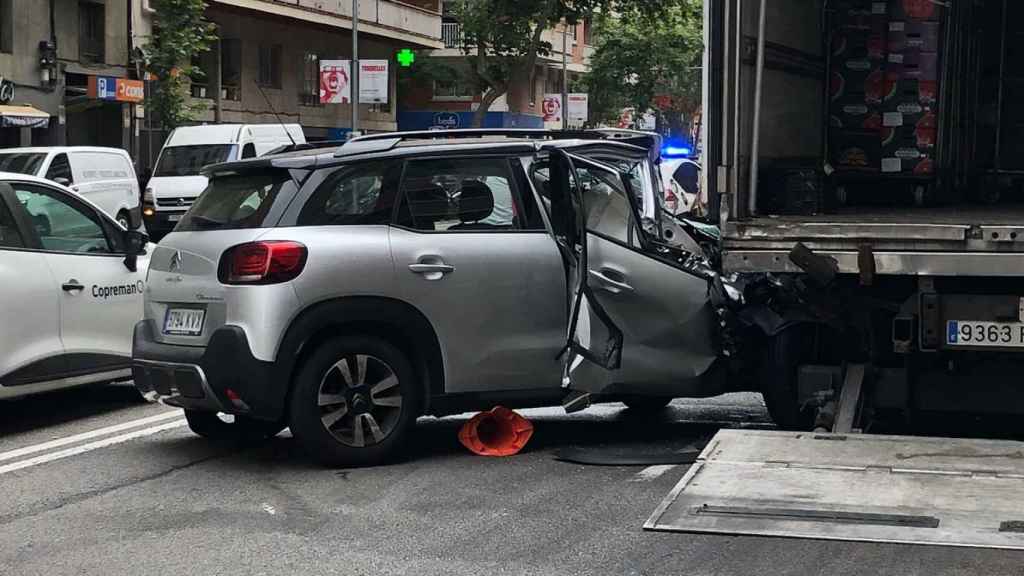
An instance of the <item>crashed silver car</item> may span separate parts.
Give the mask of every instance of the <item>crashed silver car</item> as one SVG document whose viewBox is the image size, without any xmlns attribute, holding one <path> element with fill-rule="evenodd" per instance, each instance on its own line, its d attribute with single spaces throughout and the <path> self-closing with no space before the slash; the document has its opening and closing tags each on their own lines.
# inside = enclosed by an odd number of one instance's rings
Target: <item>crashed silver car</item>
<svg viewBox="0 0 1024 576">
<path fill-rule="evenodd" d="M 287 427 L 313 456 L 331 464 L 373 463 L 388 458 L 403 446 L 417 417 L 489 408 L 497 404 L 515 407 L 564 404 L 569 411 L 596 401 L 622 400 L 635 409 L 658 409 L 674 397 L 716 395 L 726 391 L 730 372 L 739 373 L 715 295 L 726 292 L 713 272 L 711 246 L 703 231 L 669 215 L 661 207 L 656 138 L 642 134 L 487 130 L 389 134 L 354 139 L 337 149 L 304 150 L 209 167 L 209 187 L 152 255 L 144 319 L 134 328 L 134 382 L 148 398 L 183 408 L 193 432 L 211 438 L 267 438 Z"/>
</svg>

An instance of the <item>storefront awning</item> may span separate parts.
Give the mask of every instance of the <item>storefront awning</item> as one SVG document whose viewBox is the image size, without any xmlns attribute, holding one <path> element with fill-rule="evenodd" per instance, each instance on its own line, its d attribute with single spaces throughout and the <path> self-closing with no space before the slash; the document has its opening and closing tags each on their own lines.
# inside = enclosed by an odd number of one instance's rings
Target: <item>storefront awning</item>
<svg viewBox="0 0 1024 576">
<path fill-rule="evenodd" d="M 19 128 L 45 128 L 49 125 L 50 115 L 31 106 L 22 106 L 0 105 L 0 128 L 6 128 L 10 127 Z"/>
</svg>

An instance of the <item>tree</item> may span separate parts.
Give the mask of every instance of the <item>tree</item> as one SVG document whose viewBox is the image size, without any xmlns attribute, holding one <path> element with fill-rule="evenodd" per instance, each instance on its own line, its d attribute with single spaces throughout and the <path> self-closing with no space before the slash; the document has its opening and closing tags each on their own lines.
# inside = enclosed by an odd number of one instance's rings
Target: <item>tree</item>
<svg viewBox="0 0 1024 576">
<path fill-rule="evenodd" d="M 604 118 L 617 117 L 622 108 L 633 107 L 639 113 L 654 108 L 670 125 L 674 134 L 682 132 L 681 117 L 692 115 L 701 105 L 701 66 L 703 50 L 702 27 L 702 8 L 700 0 L 674 0 L 656 17 L 637 11 L 623 11 L 599 20 L 597 30 L 598 44 L 591 61 L 591 69 L 586 79 L 592 110 Z"/>
<path fill-rule="evenodd" d="M 154 91 L 147 104 L 152 108 L 164 127 L 170 129 L 193 120 L 195 115 L 204 106 L 190 104 L 188 97 L 188 78 L 201 77 L 202 71 L 192 64 L 194 57 L 210 50 L 213 42 L 217 40 L 215 25 L 207 20 L 204 15 L 207 6 L 204 0 L 154 0 L 154 31 L 151 40 L 143 49 L 148 71 L 156 77 Z"/>
<path fill-rule="evenodd" d="M 665 4 L 673 4 L 675 0 L 456 0 L 455 13 L 462 27 L 461 49 L 469 58 L 469 79 L 483 96 L 474 116 L 474 126 L 479 127 L 493 102 L 508 92 L 510 86 L 520 82 L 530 85 L 538 56 L 547 56 L 553 47 L 541 37 L 544 30 L 552 29 L 562 21 L 573 26 L 589 15 L 616 10 L 623 10 L 654 15 L 661 12 Z"/>
</svg>

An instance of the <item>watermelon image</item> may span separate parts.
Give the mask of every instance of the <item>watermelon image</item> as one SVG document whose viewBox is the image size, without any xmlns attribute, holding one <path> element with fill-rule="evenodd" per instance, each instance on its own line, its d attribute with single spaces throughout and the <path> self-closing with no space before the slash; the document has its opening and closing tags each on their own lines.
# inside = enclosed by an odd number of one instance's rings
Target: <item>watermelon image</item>
<svg viewBox="0 0 1024 576">
<path fill-rule="evenodd" d="M 833 72 L 831 77 L 830 90 L 833 100 L 841 97 L 845 89 L 845 81 L 841 74 L 837 72 Z"/>
<path fill-rule="evenodd" d="M 919 83 L 919 99 L 922 103 L 931 104 L 935 103 L 937 99 L 938 82 L 934 81 L 927 81 L 921 80 Z"/>
<path fill-rule="evenodd" d="M 866 101 L 874 103 L 878 103 L 882 101 L 886 84 L 886 76 L 879 68 L 870 73 L 865 82 Z"/>
<path fill-rule="evenodd" d="M 916 165 L 913 171 L 915 175 L 931 175 L 934 171 L 934 163 L 932 159 L 928 158 L 924 158 L 923 160 Z"/>
</svg>

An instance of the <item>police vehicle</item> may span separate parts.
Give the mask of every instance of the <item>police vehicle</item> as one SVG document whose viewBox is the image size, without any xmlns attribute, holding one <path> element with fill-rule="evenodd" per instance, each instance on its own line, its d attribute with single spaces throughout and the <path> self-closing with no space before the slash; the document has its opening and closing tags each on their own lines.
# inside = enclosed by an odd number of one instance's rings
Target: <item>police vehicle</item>
<svg viewBox="0 0 1024 576">
<path fill-rule="evenodd" d="M 60 184 L 33 176 L 0 172 L 0 351 L 0 399 L 82 385 L 130 379 L 131 329 L 142 316 L 142 304 L 148 263 L 146 234 L 127 230 L 96 206 Z"/>
</svg>

